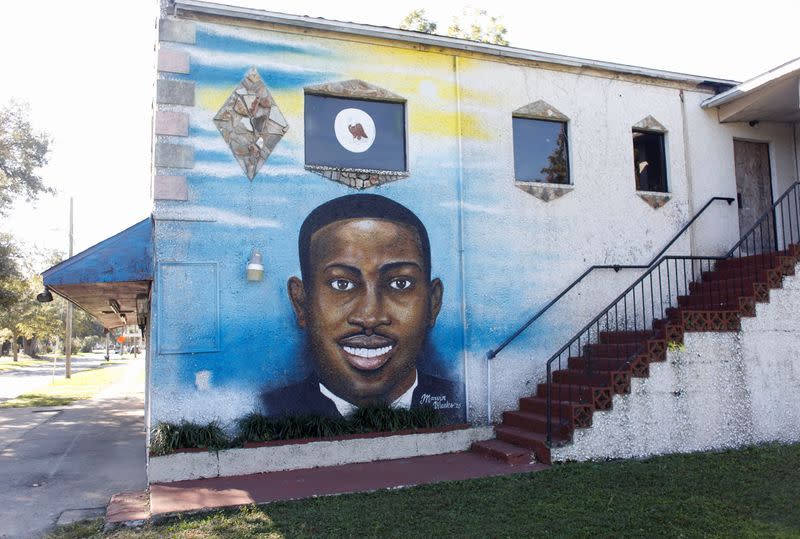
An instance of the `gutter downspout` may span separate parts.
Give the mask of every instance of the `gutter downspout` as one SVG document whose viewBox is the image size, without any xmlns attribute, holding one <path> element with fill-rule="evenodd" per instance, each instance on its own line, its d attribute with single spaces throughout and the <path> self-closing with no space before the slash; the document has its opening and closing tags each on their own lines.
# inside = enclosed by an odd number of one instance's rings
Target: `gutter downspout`
<svg viewBox="0 0 800 539">
<path fill-rule="evenodd" d="M 689 132 L 687 124 L 687 115 L 684 90 L 679 90 L 681 112 L 683 147 L 687 191 L 688 213 L 690 216 L 695 215 L 694 206 L 694 197 L 693 180 L 691 158 L 691 146 L 689 142 Z M 690 245 L 690 253 L 693 255 L 697 253 L 696 239 L 693 230 L 688 230 Z"/>
<path fill-rule="evenodd" d="M 458 201 L 457 210 L 458 232 L 459 271 L 460 285 L 460 296 L 462 339 L 462 355 L 464 378 L 465 421 L 469 423 L 470 415 L 470 378 L 468 373 L 467 332 L 466 293 L 464 251 L 464 217 L 463 213 L 464 193 L 463 162 L 463 135 L 459 62 L 458 56 L 453 56 L 453 64 L 455 80 L 457 115 L 458 165 L 457 185 L 458 189 Z"/>
</svg>

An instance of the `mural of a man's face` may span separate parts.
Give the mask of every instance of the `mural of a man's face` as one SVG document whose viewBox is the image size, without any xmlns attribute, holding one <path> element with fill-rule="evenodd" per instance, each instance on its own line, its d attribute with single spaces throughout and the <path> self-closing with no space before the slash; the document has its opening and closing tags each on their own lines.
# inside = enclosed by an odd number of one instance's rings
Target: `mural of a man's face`
<svg viewBox="0 0 800 539">
<path fill-rule="evenodd" d="M 376 218 L 355 218 L 331 222 L 312 234 L 309 249 L 310 268 L 305 283 L 293 276 L 288 282 L 289 293 L 298 323 L 306 331 L 319 380 L 338 396 L 356 405 L 372 402 L 391 402 L 402 395 L 414 382 L 416 363 L 428 331 L 434 324 L 441 306 L 443 288 L 439 279 L 429 280 L 430 268 L 422 253 L 419 236 L 414 228 L 402 223 Z"/>
</svg>

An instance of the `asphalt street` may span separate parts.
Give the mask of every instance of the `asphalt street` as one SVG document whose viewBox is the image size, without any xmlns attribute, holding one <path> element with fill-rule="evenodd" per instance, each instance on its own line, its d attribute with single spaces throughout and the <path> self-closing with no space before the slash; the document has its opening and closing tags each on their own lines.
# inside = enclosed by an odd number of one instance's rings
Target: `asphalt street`
<svg viewBox="0 0 800 539">
<path fill-rule="evenodd" d="M 107 388 L 93 399 L 58 408 L 36 408 L 0 409 L 0 538 L 7 539 L 39 538 L 54 526 L 60 517 L 90 509 L 100 515 L 114 493 L 133 490 L 143 490 L 146 486 L 145 455 L 143 359 L 131 360 L 126 365 L 118 367 L 126 370 L 123 379 Z"/>
</svg>

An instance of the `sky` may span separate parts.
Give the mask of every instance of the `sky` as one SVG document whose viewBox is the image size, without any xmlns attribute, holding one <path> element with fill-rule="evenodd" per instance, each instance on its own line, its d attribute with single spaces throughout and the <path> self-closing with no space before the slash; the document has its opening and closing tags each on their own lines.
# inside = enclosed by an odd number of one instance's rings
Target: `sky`
<svg viewBox="0 0 800 539">
<path fill-rule="evenodd" d="M 28 103 L 33 124 L 53 139 L 48 165 L 41 171 L 46 182 L 58 190 L 57 195 L 43 197 L 36 203 L 20 202 L 0 227 L 0 231 L 10 231 L 34 248 L 68 250 L 69 198 L 74 198 L 74 250 L 75 254 L 147 217 L 151 211 L 150 184 L 151 103 L 154 91 L 157 0 L 5 0 L 0 8 L 0 74 L 0 105 L 14 99 Z M 486 8 L 508 27 L 507 38 L 514 47 L 692 74 L 743 81 L 800 56 L 800 46 L 796 41 L 800 2 L 769 0 L 756 3 L 716 3 L 679 0 L 667 2 L 562 0 L 558 2 L 525 2 L 501 0 L 467 3 L 445 0 L 426 8 L 427 15 L 445 32 L 453 14 L 459 14 L 467 6 Z M 426 4 L 351 1 L 235 0 L 228 3 L 272 11 L 369 24 L 396 27 L 408 12 Z"/>
</svg>

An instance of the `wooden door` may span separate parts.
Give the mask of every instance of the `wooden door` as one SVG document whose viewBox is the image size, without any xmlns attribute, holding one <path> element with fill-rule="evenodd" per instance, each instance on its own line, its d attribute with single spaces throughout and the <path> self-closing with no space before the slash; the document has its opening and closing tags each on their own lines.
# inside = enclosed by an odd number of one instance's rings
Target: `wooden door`
<svg viewBox="0 0 800 539">
<path fill-rule="evenodd" d="M 763 143 L 734 140 L 735 171 L 737 190 L 737 199 L 739 210 L 739 224 L 740 236 L 746 233 L 773 204 L 769 155 L 769 144 Z M 742 247 L 745 252 L 753 254 L 768 251 L 775 249 L 775 222 L 771 215 L 757 227 L 752 237 Z"/>
</svg>

